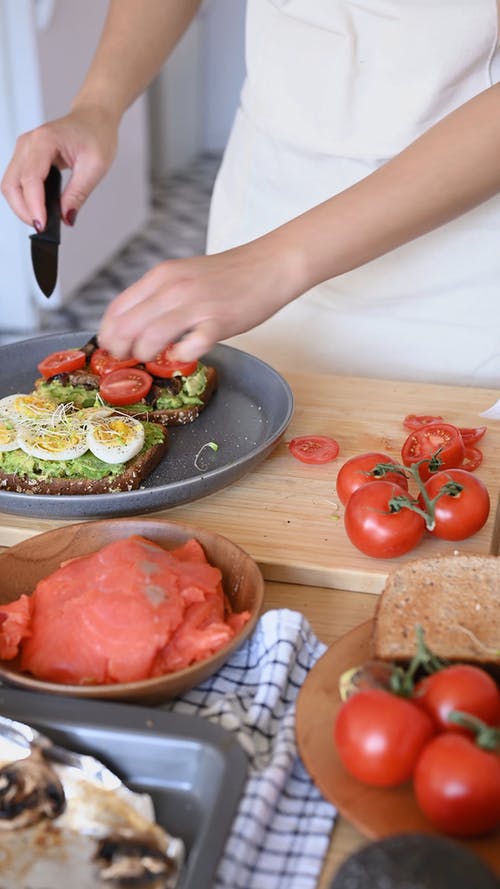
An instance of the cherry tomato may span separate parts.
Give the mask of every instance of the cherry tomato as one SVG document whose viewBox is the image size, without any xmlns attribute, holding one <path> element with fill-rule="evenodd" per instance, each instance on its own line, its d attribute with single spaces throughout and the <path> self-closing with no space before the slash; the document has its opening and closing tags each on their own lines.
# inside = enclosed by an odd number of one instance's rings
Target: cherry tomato
<svg viewBox="0 0 500 889">
<path fill-rule="evenodd" d="M 461 728 L 455 723 L 448 720 L 448 716 L 451 710 L 465 712 L 492 726 L 500 724 L 500 691 L 494 680 L 485 670 L 473 665 L 457 663 L 442 669 L 420 680 L 415 687 L 415 701 L 427 711 L 441 730 L 449 730 L 470 735 L 468 728 Z"/>
<path fill-rule="evenodd" d="M 412 775 L 418 758 L 424 746 L 434 736 L 435 728 L 432 720 L 425 712 L 410 701 L 382 689 L 360 690 L 342 704 L 338 711 L 333 730 L 335 746 L 340 759 L 346 770 L 355 778 L 370 785 L 382 787 L 392 787 L 408 781 Z"/>
<path fill-rule="evenodd" d="M 345 507 L 344 522 L 347 535 L 353 544 L 365 554 L 377 558 L 392 558 L 402 555 L 415 547 L 422 539 L 425 529 L 425 522 L 423 517 L 409 508 L 403 506 L 398 510 L 397 504 L 390 502 L 401 496 L 408 498 L 407 492 L 401 486 L 385 481 L 368 482 L 353 492 Z"/>
<path fill-rule="evenodd" d="M 198 361 L 184 362 L 180 361 L 174 358 L 172 354 L 173 350 L 173 344 L 170 344 L 151 361 L 145 363 L 145 367 L 148 372 L 154 376 L 162 378 L 170 378 L 178 374 L 184 376 L 188 376 L 195 372 L 198 365 Z"/>
<path fill-rule="evenodd" d="M 480 448 L 469 445 L 465 445 L 464 456 L 461 466 L 462 469 L 471 472 L 475 471 L 481 464 L 483 459 L 483 454 Z"/>
<path fill-rule="evenodd" d="M 497 753 L 483 750 L 471 739 L 456 732 L 445 732 L 436 736 L 425 746 L 417 763 L 414 776 L 414 790 L 417 803 L 424 814 L 437 829 L 448 834 L 458 836 L 472 836 L 482 834 L 494 829 L 500 822 L 500 758 Z"/>
<path fill-rule="evenodd" d="M 140 368 L 122 368 L 110 372 L 104 375 L 100 382 L 99 392 L 102 398 L 110 404 L 119 406 L 133 404 L 139 401 L 147 395 L 152 385 L 152 376 Z"/>
<path fill-rule="evenodd" d="M 432 499 L 447 486 L 450 492 L 442 494 L 436 502 L 434 508 L 435 527 L 430 533 L 437 538 L 448 540 L 462 540 L 476 533 L 483 527 L 488 518 L 490 510 L 490 498 L 487 488 L 481 480 L 463 469 L 450 469 L 446 471 L 441 471 L 432 476 L 424 483 L 428 496 Z M 425 508 L 423 497 L 420 493 L 418 500 L 420 507 Z"/>
<path fill-rule="evenodd" d="M 336 485 L 337 494 L 342 503 L 346 504 L 352 493 L 358 488 L 371 481 L 382 480 L 396 483 L 407 491 L 408 483 L 406 477 L 400 472 L 373 473 L 373 468 L 379 464 L 390 464 L 394 462 L 392 458 L 383 453 L 369 452 L 349 458 L 341 467 L 337 476 Z"/>
<path fill-rule="evenodd" d="M 316 435 L 302 436 L 293 438 L 289 444 L 290 453 L 299 460 L 306 463 L 322 464 L 330 461 L 336 458 L 339 452 L 339 446 L 337 441 L 326 436 Z"/>
<path fill-rule="evenodd" d="M 403 421 L 403 426 L 410 430 L 415 430 L 421 428 L 422 426 L 444 421 L 442 416 L 408 414 Z"/>
<path fill-rule="evenodd" d="M 69 372 L 80 369 L 86 365 L 86 353 L 77 349 L 70 349 L 52 353 L 44 358 L 38 365 L 38 369 L 44 378 L 48 379 L 57 374 L 64 372 Z"/>
<path fill-rule="evenodd" d="M 429 458 L 439 450 L 440 469 L 446 469 L 461 466 L 465 450 L 463 441 L 458 427 L 444 423 L 432 423 L 411 432 L 403 444 L 401 454 L 404 465 L 409 466 L 425 458 Z M 419 475 L 424 481 L 432 474 L 426 461 L 419 468 Z"/>
<path fill-rule="evenodd" d="M 465 445 L 471 445 L 475 444 L 483 438 L 487 430 L 487 426 L 483 425 L 484 426 L 466 428 L 464 427 L 458 427 Z"/>
<path fill-rule="evenodd" d="M 97 375 L 102 376 L 110 371 L 122 368 L 133 367 L 140 363 L 134 358 L 120 360 L 111 355 L 107 350 L 100 348 L 96 348 L 92 353 L 90 360 L 90 369 Z"/>
</svg>

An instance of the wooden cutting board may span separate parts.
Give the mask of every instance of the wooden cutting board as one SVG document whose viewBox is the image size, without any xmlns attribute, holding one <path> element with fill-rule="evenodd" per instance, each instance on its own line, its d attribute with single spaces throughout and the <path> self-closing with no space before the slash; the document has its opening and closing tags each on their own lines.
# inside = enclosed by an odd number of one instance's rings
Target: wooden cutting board
<svg viewBox="0 0 500 889">
<path fill-rule="evenodd" d="M 287 432 L 270 456 L 259 467 L 231 486 L 196 502 L 150 514 L 214 530 L 230 538 L 249 552 L 259 563 L 266 579 L 364 592 L 379 593 L 390 570 L 409 558 L 423 557 L 455 551 L 498 554 L 499 534 L 497 511 L 500 492 L 500 421 L 485 421 L 479 414 L 497 401 L 497 390 L 305 374 L 287 374 L 295 399 L 295 413 Z M 343 528 L 343 508 L 335 493 L 336 474 L 344 461 L 355 454 L 373 450 L 385 452 L 398 461 L 406 434 L 401 421 L 407 413 L 442 415 L 444 419 L 461 426 L 488 425 L 488 431 L 481 444 L 485 458 L 477 474 L 488 487 L 492 505 L 489 521 L 478 534 L 458 544 L 428 538 L 406 556 L 391 560 L 376 560 L 363 555 L 349 541 Z M 294 435 L 323 434 L 336 438 L 340 445 L 340 456 L 331 463 L 319 466 L 300 463 L 288 452 L 288 443 Z M 36 533 L 66 524 L 68 520 L 46 520 L 0 513 L 0 546 L 12 545 Z"/>
</svg>

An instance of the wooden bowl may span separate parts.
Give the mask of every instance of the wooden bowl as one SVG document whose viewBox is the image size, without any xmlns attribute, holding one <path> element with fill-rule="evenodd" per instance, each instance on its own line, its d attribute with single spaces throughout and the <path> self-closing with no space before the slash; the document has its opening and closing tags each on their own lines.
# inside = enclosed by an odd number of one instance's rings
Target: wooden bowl
<svg viewBox="0 0 500 889">
<path fill-rule="evenodd" d="M 221 570 L 224 591 L 234 611 L 250 610 L 250 617 L 240 632 L 224 647 L 208 658 L 180 671 L 136 682 L 88 686 L 72 685 L 43 681 L 19 669 L 17 661 L 0 661 L 0 681 L 29 690 L 74 697 L 128 701 L 155 704 L 175 697 L 194 687 L 218 670 L 235 650 L 251 635 L 261 610 L 264 592 L 264 581 L 258 565 L 245 551 L 225 537 L 209 531 L 168 521 L 144 518 L 116 518 L 67 525 L 35 536 L 12 547 L 0 554 L 0 605 L 13 601 L 23 594 L 31 595 L 38 581 L 56 570 L 63 561 L 93 552 L 112 542 L 131 535 L 140 535 L 168 549 L 175 547 L 194 537 L 202 545 L 208 561 Z"/>
</svg>

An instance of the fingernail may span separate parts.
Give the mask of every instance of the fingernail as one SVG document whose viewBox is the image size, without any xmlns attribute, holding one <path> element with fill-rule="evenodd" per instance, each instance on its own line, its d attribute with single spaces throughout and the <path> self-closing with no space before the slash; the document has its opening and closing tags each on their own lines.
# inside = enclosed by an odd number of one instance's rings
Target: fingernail
<svg viewBox="0 0 500 889">
<path fill-rule="evenodd" d="M 72 209 L 68 210 L 66 215 L 65 222 L 70 226 L 74 226 L 76 219 L 77 215 L 77 211 L 75 209 Z"/>
<path fill-rule="evenodd" d="M 37 233 L 41 233 L 43 230 L 43 228 L 40 222 L 40 221 L 35 219 L 32 223 Z"/>
</svg>

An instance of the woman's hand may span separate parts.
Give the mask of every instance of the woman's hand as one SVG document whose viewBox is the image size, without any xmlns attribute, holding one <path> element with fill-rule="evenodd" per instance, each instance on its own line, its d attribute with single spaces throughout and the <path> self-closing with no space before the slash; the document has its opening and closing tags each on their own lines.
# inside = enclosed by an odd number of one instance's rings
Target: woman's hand
<svg viewBox="0 0 500 889">
<path fill-rule="evenodd" d="M 65 116 L 41 126 L 20 136 L 17 141 L 14 153 L 1 183 L 1 190 L 13 210 L 21 220 L 41 231 L 46 226 L 46 213 L 44 191 L 44 181 L 52 164 L 61 169 L 71 168 L 72 173 L 61 195 L 61 216 L 65 223 L 73 225 L 77 213 L 93 189 L 109 169 L 116 151 L 119 121 L 106 110 L 97 106 L 81 107 Z"/>
<path fill-rule="evenodd" d="M 100 345 L 119 358 L 133 356 L 142 361 L 150 360 L 169 343 L 177 342 L 175 354 L 180 361 L 196 360 L 219 341 L 247 330 L 263 322 L 300 293 L 300 258 L 283 243 L 278 244 L 272 233 L 243 246 L 217 254 L 162 262 L 114 300 L 104 315 L 98 335 Z"/>
</svg>

